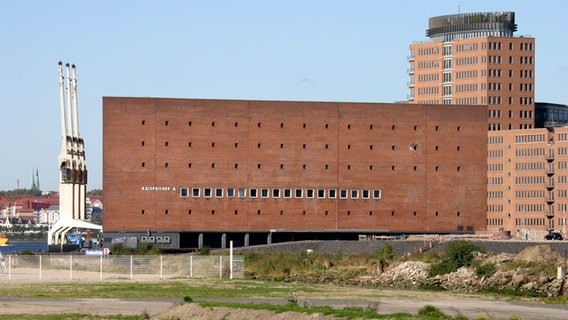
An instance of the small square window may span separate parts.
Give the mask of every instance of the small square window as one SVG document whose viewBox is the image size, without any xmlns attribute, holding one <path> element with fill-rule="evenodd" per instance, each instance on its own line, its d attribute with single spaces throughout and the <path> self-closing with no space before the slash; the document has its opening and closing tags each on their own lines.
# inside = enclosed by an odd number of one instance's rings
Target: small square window
<svg viewBox="0 0 568 320">
<path fill-rule="evenodd" d="M 295 198 L 302 198 L 303 196 L 303 190 L 301 189 L 295 189 Z"/>
<path fill-rule="evenodd" d="M 318 189 L 317 192 L 317 196 L 320 200 L 321 199 L 325 198 L 325 189 Z"/>
<path fill-rule="evenodd" d="M 192 197 L 200 197 L 200 188 L 192 188 Z"/>
<path fill-rule="evenodd" d="M 314 198 L 314 189 L 306 189 L 306 198 Z"/>
<path fill-rule="evenodd" d="M 266 188 L 262 188 L 261 191 L 261 198 L 269 198 L 270 193 L 270 189 Z"/>
<path fill-rule="evenodd" d="M 227 197 L 234 198 L 235 196 L 235 189 L 233 188 L 227 188 L 226 192 L 227 196 Z"/>
<path fill-rule="evenodd" d="M 363 189 L 362 192 L 361 197 L 362 195 L 362 199 L 369 199 L 370 197 L 370 190 L 366 189 Z"/>
<path fill-rule="evenodd" d="M 164 165 L 166 168 L 169 167 L 169 163 L 167 161 Z"/>
<path fill-rule="evenodd" d="M 145 167 L 145 162 L 142 162 L 141 165 L 143 167 Z"/>
<path fill-rule="evenodd" d="M 215 191 L 215 197 L 218 198 L 224 197 L 223 196 L 223 188 L 216 188 Z"/>
<path fill-rule="evenodd" d="M 276 188 L 275 188 L 273 189 L 272 190 L 272 197 L 275 198 L 280 198 L 280 189 Z"/>
<path fill-rule="evenodd" d="M 331 199 L 335 199 L 337 197 L 336 192 L 336 190 L 334 189 L 329 189 L 328 192 L 328 197 Z"/>
<path fill-rule="evenodd" d="M 145 125 L 145 120 L 142 120 L 141 123 L 143 125 Z"/>
<path fill-rule="evenodd" d="M 346 189 L 340 189 L 340 198 L 343 199 L 347 199 L 348 197 L 348 190 Z"/>
<path fill-rule="evenodd" d="M 239 188 L 238 191 L 238 198 L 245 198 L 246 196 L 246 190 L 248 189 L 244 188 Z"/>
<path fill-rule="evenodd" d="M 144 146 L 145 145 L 145 141 L 141 141 L 141 146 Z"/>
<path fill-rule="evenodd" d="M 167 140 L 165 143 L 166 148 L 167 147 L 169 146 L 169 142 Z"/>
<path fill-rule="evenodd" d="M 358 199 L 359 195 L 359 190 L 355 189 L 352 189 L 351 192 L 351 199 Z"/>
<path fill-rule="evenodd" d="M 170 121 L 165 120 L 167 121 L 164 122 L 165 126 L 168 126 L 169 122 Z"/>
<path fill-rule="evenodd" d="M 292 190 L 290 189 L 284 189 L 284 198 L 290 198 L 292 197 L 292 193 L 291 195 Z"/>
<path fill-rule="evenodd" d="M 189 195 L 189 189 L 187 187 L 183 187 L 181 188 L 180 189 L 180 197 L 188 197 Z"/>
<path fill-rule="evenodd" d="M 249 194 L 250 198 L 257 198 L 258 196 L 258 189 L 254 188 L 252 188 L 249 190 Z"/>
<path fill-rule="evenodd" d="M 203 196 L 206 198 L 210 198 L 212 195 L 212 189 L 210 188 L 204 188 L 203 191 Z"/>
</svg>

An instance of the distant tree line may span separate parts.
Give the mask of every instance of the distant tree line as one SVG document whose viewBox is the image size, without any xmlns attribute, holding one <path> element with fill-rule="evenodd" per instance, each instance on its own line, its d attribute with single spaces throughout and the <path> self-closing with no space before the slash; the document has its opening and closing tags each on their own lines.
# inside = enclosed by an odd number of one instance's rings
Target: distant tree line
<svg viewBox="0 0 568 320">
<path fill-rule="evenodd" d="M 101 189 L 93 189 L 87 192 L 87 194 L 91 196 L 102 196 L 103 194 L 103 190 Z"/>
<path fill-rule="evenodd" d="M 1 191 L 0 192 L 0 197 L 10 197 L 27 195 L 28 196 L 42 196 L 42 191 L 37 189 L 13 189 L 15 190 Z"/>
<path fill-rule="evenodd" d="M 44 193 L 40 190 L 36 189 L 27 189 L 23 188 L 25 189 L 4 190 L 0 190 L 0 198 L 6 197 L 9 198 L 17 196 L 42 196 L 43 194 Z M 101 189 L 93 189 L 89 191 L 88 190 L 88 195 L 95 196 L 102 196 L 103 194 L 103 190 Z M 49 194 L 53 193 L 54 192 L 49 192 Z"/>
</svg>

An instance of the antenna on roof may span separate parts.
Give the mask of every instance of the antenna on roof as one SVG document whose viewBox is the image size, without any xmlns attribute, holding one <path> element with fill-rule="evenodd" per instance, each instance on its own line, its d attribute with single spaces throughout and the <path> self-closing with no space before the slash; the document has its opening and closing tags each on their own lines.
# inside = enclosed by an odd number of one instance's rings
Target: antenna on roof
<svg viewBox="0 0 568 320">
<path fill-rule="evenodd" d="M 458 14 L 460 14 L 460 3 L 461 2 L 457 1 L 458 9 Z"/>
</svg>

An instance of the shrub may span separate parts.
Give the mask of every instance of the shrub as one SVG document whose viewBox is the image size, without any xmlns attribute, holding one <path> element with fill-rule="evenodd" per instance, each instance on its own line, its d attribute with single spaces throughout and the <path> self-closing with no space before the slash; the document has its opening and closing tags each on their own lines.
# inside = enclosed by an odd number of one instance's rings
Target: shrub
<svg viewBox="0 0 568 320">
<path fill-rule="evenodd" d="M 376 251 L 375 255 L 380 261 L 387 262 L 393 260 L 394 256 L 392 247 L 389 243 L 385 243 L 381 248 Z"/>
<path fill-rule="evenodd" d="M 437 319 L 450 319 L 452 318 L 445 314 L 444 313 L 434 306 L 430 305 L 426 305 L 418 310 L 418 315 L 429 317 Z"/>
<path fill-rule="evenodd" d="M 473 259 L 472 253 L 476 251 L 482 252 L 484 251 L 482 247 L 469 241 L 463 240 L 457 240 L 459 241 L 454 241 L 449 244 L 445 251 L 446 257 L 438 263 L 432 265 L 430 269 L 430 275 L 439 275 L 454 272 L 458 269 L 464 266 L 470 266 Z"/>
</svg>

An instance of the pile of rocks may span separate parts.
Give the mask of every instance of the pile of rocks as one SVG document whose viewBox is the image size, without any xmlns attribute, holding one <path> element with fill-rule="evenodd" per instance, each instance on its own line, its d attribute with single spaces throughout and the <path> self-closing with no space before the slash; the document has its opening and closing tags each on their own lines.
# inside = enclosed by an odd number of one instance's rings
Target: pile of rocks
<svg viewBox="0 0 568 320">
<path fill-rule="evenodd" d="M 426 286 L 434 286 L 449 290 L 464 292 L 474 292 L 491 289 L 504 290 L 518 290 L 542 293 L 548 296 L 568 296 L 568 285 L 566 277 L 559 279 L 534 269 L 529 266 L 510 269 L 506 264 L 510 262 L 539 262 L 550 263 L 553 268 L 562 264 L 563 258 L 549 247 L 543 245 L 528 248 L 516 255 L 510 254 L 476 254 L 476 259 L 481 263 L 493 263 L 496 271 L 487 276 L 477 277 L 474 267 L 463 267 L 452 273 L 430 277 L 429 272 L 430 264 L 418 261 L 407 261 L 392 265 L 383 273 L 374 277 L 361 277 L 357 280 L 367 285 L 372 285 L 410 289 L 414 289 Z"/>
</svg>

